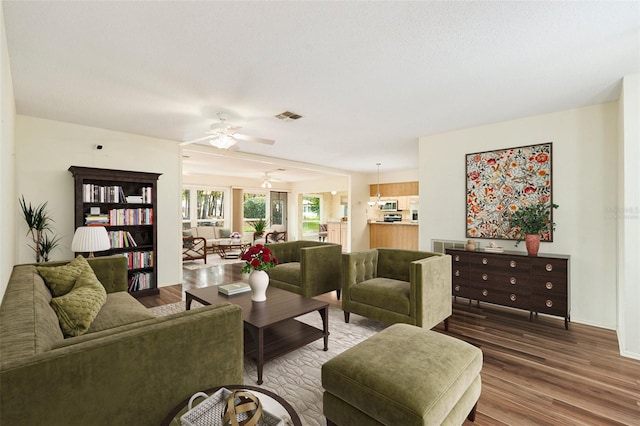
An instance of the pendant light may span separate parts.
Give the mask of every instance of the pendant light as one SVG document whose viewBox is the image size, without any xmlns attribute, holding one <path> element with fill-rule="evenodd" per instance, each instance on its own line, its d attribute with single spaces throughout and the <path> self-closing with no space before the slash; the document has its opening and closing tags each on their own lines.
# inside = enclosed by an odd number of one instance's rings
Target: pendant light
<svg viewBox="0 0 640 426">
<path fill-rule="evenodd" d="M 380 185 L 379 172 L 381 163 L 376 163 L 377 167 L 377 192 L 376 196 L 377 200 L 375 201 L 369 201 L 368 204 L 371 208 L 372 207 L 376 205 L 380 206 L 384 204 L 384 201 L 381 200 L 380 189 Z"/>
</svg>

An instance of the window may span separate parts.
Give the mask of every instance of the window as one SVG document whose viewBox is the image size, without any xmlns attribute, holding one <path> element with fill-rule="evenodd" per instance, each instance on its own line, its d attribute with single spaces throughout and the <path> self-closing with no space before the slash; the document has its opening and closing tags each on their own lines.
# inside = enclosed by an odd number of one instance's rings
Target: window
<svg viewBox="0 0 640 426">
<path fill-rule="evenodd" d="M 197 190 L 197 221 L 198 225 L 206 225 L 221 226 L 224 222 L 224 192 L 220 191 L 204 190 Z"/>
<path fill-rule="evenodd" d="M 321 219 L 320 215 L 321 209 L 321 198 L 317 195 L 307 194 L 303 195 L 302 204 L 302 214 L 303 236 L 308 235 L 317 234 L 319 231 L 319 224 Z"/>
<path fill-rule="evenodd" d="M 183 229 L 189 229 L 191 226 L 191 199 L 190 201 L 191 193 L 191 189 L 183 189 L 182 194 L 181 206 L 182 216 Z"/>
<path fill-rule="evenodd" d="M 243 209 L 244 232 L 253 232 L 254 229 L 251 223 L 259 219 L 266 219 L 266 194 L 253 192 L 244 192 Z"/>
</svg>

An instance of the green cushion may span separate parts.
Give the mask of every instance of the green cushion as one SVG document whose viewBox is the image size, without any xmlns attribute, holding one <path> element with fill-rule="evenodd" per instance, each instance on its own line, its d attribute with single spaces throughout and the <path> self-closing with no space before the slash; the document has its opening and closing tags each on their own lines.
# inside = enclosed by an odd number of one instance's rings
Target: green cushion
<svg viewBox="0 0 640 426">
<path fill-rule="evenodd" d="M 136 322 L 155 318 L 154 314 L 137 300 L 127 292 L 115 292 L 107 295 L 106 302 L 94 320 L 91 324 L 88 332 L 91 333 L 126 325 Z"/>
<path fill-rule="evenodd" d="M 36 268 L 38 272 L 44 279 L 51 292 L 53 297 L 57 297 L 65 295 L 73 288 L 77 278 L 84 272 L 94 272 L 84 257 L 80 255 L 64 266 L 58 266 L 54 267 L 48 266 L 39 266 Z"/>
<path fill-rule="evenodd" d="M 351 293 L 345 297 L 350 297 L 350 300 L 364 304 L 369 306 L 373 306 L 406 315 L 410 315 L 410 286 L 409 282 L 402 281 L 386 278 L 374 278 L 351 286 Z"/>
<path fill-rule="evenodd" d="M 63 334 L 67 337 L 78 336 L 86 333 L 95 318 L 107 299 L 106 291 L 95 275 L 92 270 L 80 273 L 72 289 L 66 295 L 55 297 L 51 300 L 51 305 L 58 317 Z"/>
<path fill-rule="evenodd" d="M 288 263 L 282 263 L 271 269 L 267 272 L 270 279 L 296 285 L 301 287 L 301 264 L 298 262 L 290 262 Z"/>
<path fill-rule="evenodd" d="M 218 238 L 229 238 L 231 233 L 231 230 L 228 228 L 219 228 L 218 231 Z"/>
</svg>

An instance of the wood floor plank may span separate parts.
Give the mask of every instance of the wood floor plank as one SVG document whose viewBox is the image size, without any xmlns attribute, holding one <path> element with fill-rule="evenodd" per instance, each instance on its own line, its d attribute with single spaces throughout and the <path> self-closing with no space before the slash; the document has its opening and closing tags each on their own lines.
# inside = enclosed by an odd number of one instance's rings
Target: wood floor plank
<svg viewBox="0 0 640 426">
<path fill-rule="evenodd" d="M 539 315 L 530 322 L 528 312 L 483 303 L 479 306 L 474 302 L 470 309 L 468 301 L 458 298 L 454 305 L 449 331 L 445 332 L 441 324 L 435 330 L 466 341 L 481 348 L 483 352 L 482 389 L 475 422 L 465 421 L 465 426 L 540 425 L 640 425 L 640 361 L 625 358 L 620 355 L 615 331 L 574 323 L 565 331 L 563 319 Z M 183 290 L 242 280 L 241 263 L 193 270 L 184 270 L 184 284 L 160 288 L 160 295 L 141 298 L 140 301 L 148 307 L 181 301 Z M 341 306 L 333 292 L 317 297 L 336 306 Z"/>
</svg>

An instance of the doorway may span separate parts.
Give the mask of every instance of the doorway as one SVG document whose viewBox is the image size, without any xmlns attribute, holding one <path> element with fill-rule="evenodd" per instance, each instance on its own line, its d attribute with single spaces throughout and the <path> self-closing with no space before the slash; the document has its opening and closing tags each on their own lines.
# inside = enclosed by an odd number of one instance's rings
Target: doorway
<svg viewBox="0 0 640 426">
<path fill-rule="evenodd" d="M 286 192 L 270 191 L 270 215 L 271 229 L 282 231 L 287 231 L 287 223 L 288 219 L 287 214 L 287 199 L 288 193 Z"/>
</svg>

